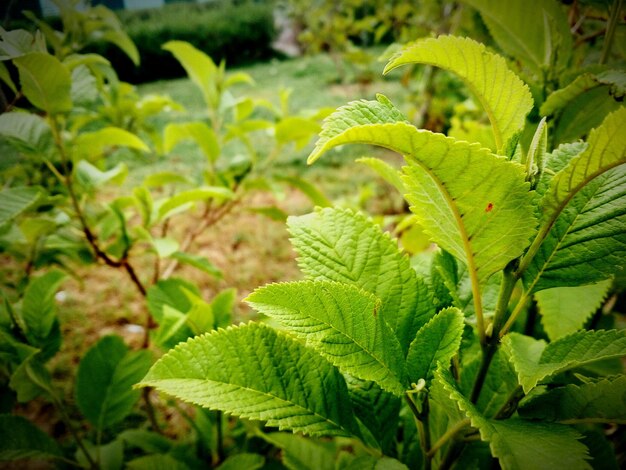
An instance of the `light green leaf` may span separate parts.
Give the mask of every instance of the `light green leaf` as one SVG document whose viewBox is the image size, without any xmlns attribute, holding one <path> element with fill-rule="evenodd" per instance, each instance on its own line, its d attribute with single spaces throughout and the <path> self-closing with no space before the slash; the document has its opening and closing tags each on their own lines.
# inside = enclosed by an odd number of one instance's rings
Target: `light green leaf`
<svg viewBox="0 0 626 470">
<path fill-rule="evenodd" d="M 235 305 L 237 292 L 235 288 L 229 288 L 218 293 L 211 302 L 211 305 L 215 321 L 215 328 L 224 328 L 231 324 L 232 314 Z"/>
<path fill-rule="evenodd" d="M 464 314 L 456 308 L 449 308 L 441 311 L 419 330 L 409 349 L 406 361 L 410 383 L 417 383 L 419 379 L 430 380 L 440 362 L 445 368 L 459 349 L 464 325 Z"/>
<path fill-rule="evenodd" d="M 537 291 L 551 287 L 584 285 L 612 277 L 623 263 L 626 250 L 626 177 L 622 167 L 626 161 L 626 133 L 622 132 L 623 122 L 626 122 L 626 108 L 607 116 L 602 126 L 591 132 L 586 150 L 571 159 L 567 165 L 553 177 L 542 199 L 543 216 L 539 233 L 521 262 L 518 272 L 523 273 L 523 281 L 529 291 Z"/>
<path fill-rule="evenodd" d="M 22 304 L 22 310 L 21 314 L 27 328 L 28 333 L 33 335 L 40 340 L 46 338 L 52 330 L 53 324 L 56 319 L 56 307 L 55 294 L 61 284 L 67 277 L 65 273 L 57 270 L 53 270 L 41 276 L 32 279 L 29 283 L 24 293 Z"/>
<path fill-rule="evenodd" d="M 170 278 L 171 279 L 162 280 L 153 285 L 148 289 L 147 296 L 147 305 L 148 309 L 155 320 L 160 323 L 163 317 L 163 310 L 166 305 L 171 307 L 181 312 L 188 312 L 191 308 L 193 303 L 187 294 L 190 292 L 198 296 L 200 295 L 199 289 L 193 284 L 182 279 Z"/>
<path fill-rule="evenodd" d="M 71 74 L 72 83 L 71 88 L 71 96 L 74 106 L 80 106 L 87 107 L 97 101 L 99 96 L 96 79 L 87 66 L 81 64 L 72 69 Z"/>
<path fill-rule="evenodd" d="M 178 183 L 187 184 L 192 184 L 193 182 L 187 176 L 179 174 L 174 172 L 165 171 L 163 172 L 153 173 L 145 177 L 142 184 L 146 187 L 158 187 L 163 186 L 167 184 L 174 184 Z"/>
<path fill-rule="evenodd" d="M 503 154 L 523 128 L 526 116 L 533 107 L 533 100 L 528 88 L 508 67 L 503 58 L 487 50 L 484 45 L 470 39 L 451 36 L 441 36 L 437 38 L 422 39 L 408 45 L 401 51 L 394 55 L 385 68 L 386 73 L 402 65 L 418 63 L 436 66 L 450 71 L 458 75 L 476 96 L 484 108 L 490 120 L 498 153 Z"/>
<path fill-rule="evenodd" d="M 132 470 L 189 470 L 188 466 L 182 462 L 167 454 L 155 454 L 151 455 L 147 455 L 133 459 L 127 462 L 125 468 Z"/>
<path fill-rule="evenodd" d="M 124 419 L 130 412 L 140 396 L 140 391 L 130 388 L 146 373 L 152 361 L 151 353 L 146 350 L 130 352 L 120 337 L 114 336 L 105 336 L 89 349 L 79 364 L 76 381 L 76 402 L 81 412 L 98 430 L 102 430 Z"/>
<path fill-rule="evenodd" d="M 0 205 L 0 226 L 12 220 L 31 207 L 41 198 L 42 192 L 39 188 L 33 187 L 14 187 L 1 190 L 0 193 L 0 200 L 3 202 Z"/>
<path fill-rule="evenodd" d="M 122 50 L 131 60 L 136 67 L 140 64 L 140 57 L 136 46 L 127 34 L 123 30 L 119 29 L 113 30 L 112 29 L 101 32 L 101 39 L 114 44 Z"/>
<path fill-rule="evenodd" d="M 587 320 L 600 306 L 612 284 L 612 280 L 607 280 L 596 284 L 574 287 L 561 287 L 543 290 L 535 295 L 544 328 L 550 339 L 555 340 L 582 329 Z"/>
<path fill-rule="evenodd" d="M 215 132 L 205 123 L 198 120 L 193 122 L 177 123 L 171 123 L 166 126 L 164 130 L 164 152 L 169 153 L 179 142 L 190 139 L 196 142 L 206 157 L 211 162 L 215 162 L 220 154 L 220 147 Z"/>
<path fill-rule="evenodd" d="M 20 416 L 6 415 L 0 415 L 0 461 L 7 461 L 23 459 L 48 459 L 62 456 L 61 452 L 56 442 L 39 428 L 26 419 Z"/>
<path fill-rule="evenodd" d="M 194 335 L 191 327 L 188 322 L 187 312 L 182 312 L 168 305 L 164 305 L 162 315 L 158 322 L 160 326 L 155 331 L 152 339 L 154 344 L 165 350 L 169 350 L 178 344 L 185 341 Z"/>
<path fill-rule="evenodd" d="M 495 155 L 478 145 L 452 139 L 442 135 L 418 129 L 404 122 L 395 122 L 397 112 L 385 97 L 380 97 L 378 102 L 354 102 L 341 108 L 325 121 L 324 129 L 316 148 L 309 158 L 314 161 L 326 150 L 345 143 L 368 143 L 393 150 L 405 156 L 409 166 L 405 168 L 404 184 L 409 192 L 406 196 L 423 229 L 437 243 L 466 264 L 473 284 L 477 286 L 485 283 L 492 274 L 504 268 L 508 262 L 522 254 L 535 230 L 532 197 L 521 166 Z"/>
<path fill-rule="evenodd" d="M 387 182 L 395 187 L 401 195 L 404 195 L 407 191 L 401 176 L 402 172 L 380 159 L 371 157 L 364 157 L 356 160 L 356 162 L 365 164 L 375 171 L 375 172 Z"/>
<path fill-rule="evenodd" d="M 304 179 L 297 176 L 288 176 L 278 175 L 274 177 L 280 181 L 284 181 L 293 187 L 301 191 L 315 206 L 324 207 L 328 207 L 332 206 L 332 202 L 322 193 L 320 189 Z"/>
<path fill-rule="evenodd" d="M 401 462 L 393 458 L 384 456 L 379 458 L 369 455 L 364 455 L 354 459 L 348 466 L 342 468 L 342 470 L 408 470 L 407 466 Z"/>
<path fill-rule="evenodd" d="M 128 166 L 124 163 L 120 163 L 114 167 L 107 171 L 103 171 L 93 165 L 85 160 L 80 160 L 75 168 L 75 174 L 78 181 L 87 188 L 97 188 L 108 183 L 118 184 L 122 184 L 128 174 Z"/>
<path fill-rule="evenodd" d="M 26 403 L 42 395 L 49 399 L 55 399 L 55 393 L 52 387 L 51 377 L 49 372 L 41 360 L 41 354 L 35 353 L 22 362 L 15 370 L 11 376 L 9 384 L 10 388 L 16 392 L 18 402 L 22 403 Z"/>
<path fill-rule="evenodd" d="M 326 281 L 302 281 L 289 283 L 271 284 L 254 291 L 246 300 L 256 310 L 276 320 L 287 330 L 305 341 L 306 345 L 315 349 L 343 372 L 364 380 L 372 380 L 386 390 L 401 397 L 408 387 L 400 344 L 380 313 L 380 302 L 375 296 L 352 285 Z"/>
<path fill-rule="evenodd" d="M 491 34 L 501 48 L 510 56 L 521 62 L 539 76 L 545 70 L 555 62 L 560 68 L 567 65 L 573 49 L 572 40 L 568 22 L 560 4 L 553 0 L 514 0 L 503 2 L 496 0 L 462 0 L 466 3 L 479 10 Z"/>
<path fill-rule="evenodd" d="M 28 100 L 35 106 L 49 114 L 55 114 L 69 112 L 72 107 L 71 94 L 71 76 L 69 70 L 54 56 L 41 52 L 34 52 L 18 57 L 13 60 L 19 71 L 21 87 L 22 91 Z"/>
<path fill-rule="evenodd" d="M 479 413 L 471 402 L 458 391 L 451 376 L 440 368 L 435 374 L 451 397 L 471 421 L 472 426 L 478 429 L 482 440 L 488 441 L 493 455 L 498 458 L 503 470 L 542 470 L 546 468 L 591 469 L 587 461 L 588 456 L 586 447 L 579 441 L 582 437 L 577 431 L 564 425 L 550 423 L 527 421 L 521 419 L 495 420 L 487 419 Z"/>
<path fill-rule="evenodd" d="M 10 73 L 4 62 L 0 62 L 0 81 L 4 83 L 15 93 L 17 93 L 17 89 L 10 75 Z"/>
<path fill-rule="evenodd" d="M 244 72 L 236 72 L 229 75 L 224 82 L 224 90 L 236 84 L 245 83 L 245 84 L 254 85 L 255 83 L 253 78 L 248 74 Z"/>
<path fill-rule="evenodd" d="M 304 216 L 288 218 L 288 230 L 293 237 L 292 242 L 298 256 L 299 267 L 309 279 L 334 281 L 354 285 L 373 294 L 381 300 L 380 314 L 396 334 L 405 353 L 419 328 L 434 315 L 431 295 L 425 283 L 417 277 L 406 256 L 399 251 L 396 241 L 392 239 L 370 220 L 361 214 L 344 209 L 326 208 Z"/>
<path fill-rule="evenodd" d="M 174 445 L 173 441 L 162 435 L 156 432 L 142 429 L 127 429 L 117 435 L 117 440 L 123 440 L 127 449 L 140 449 L 147 453 L 167 453 Z"/>
<path fill-rule="evenodd" d="M 158 219 L 163 220 L 178 212 L 182 206 L 199 201 L 207 201 L 210 199 L 218 199 L 220 200 L 231 199 L 235 196 L 233 192 L 224 187 L 214 186 L 204 186 L 193 189 L 180 192 L 164 200 L 158 209 Z"/>
<path fill-rule="evenodd" d="M 237 327 L 232 327 L 192 339 L 170 351 L 155 364 L 138 386 L 152 386 L 160 391 L 195 404 L 245 418 L 266 421 L 268 425 L 312 435 L 358 435 L 357 425 L 354 419 L 345 382 L 339 371 L 324 359 L 297 341 L 260 324 L 251 323 Z"/>
<path fill-rule="evenodd" d="M 81 159 L 92 160 L 102 157 L 107 150 L 115 149 L 117 147 L 125 147 L 145 152 L 150 152 L 149 147 L 138 137 L 134 134 L 121 128 L 113 127 L 107 127 L 96 131 L 83 133 L 76 137 L 73 144 L 74 160 L 77 161 Z"/>
<path fill-rule="evenodd" d="M 205 257 L 203 256 L 177 251 L 170 255 L 171 259 L 175 259 L 184 264 L 192 266 L 218 279 L 222 279 L 223 275 L 220 269 L 218 268 Z"/>
<path fill-rule="evenodd" d="M 51 131 L 49 126 L 45 119 L 35 114 L 19 112 L 9 112 L 0 114 L 0 136 L 7 139 L 9 143 L 20 151 L 27 154 L 33 154 L 39 157 L 45 156 L 49 152 L 53 145 L 53 141 Z"/>
<path fill-rule="evenodd" d="M 182 41 L 169 41 L 162 46 L 162 48 L 172 53 L 181 64 L 194 84 L 200 88 L 206 102 L 210 108 L 217 108 L 219 104 L 219 93 L 217 89 L 217 84 L 218 68 L 210 57 L 190 44 Z"/>
<path fill-rule="evenodd" d="M 83 441 L 86 451 L 95 459 L 97 455 L 98 464 L 101 469 L 112 470 L 122 470 L 122 468 L 124 457 L 124 443 L 121 439 L 116 439 L 104 445 L 96 445 L 87 440 Z M 76 450 L 75 455 L 76 459 L 82 468 L 89 468 L 91 465 L 83 452 L 80 448 Z"/>
<path fill-rule="evenodd" d="M 581 331 L 547 344 L 543 340 L 539 340 L 516 333 L 510 333 L 502 339 L 503 346 L 510 358 L 517 372 L 520 384 L 526 394 L 539 383 L 547 380 L 556 374 L 570 369 L 592 363 L 599 360 L 626 356 L 626 330 L 599 330 L 597 331 Z"/>
<path fill-rule="evenodd" d="M 597 382 L 591 382 L 580 385 L 570 384 L 563 387 L 556 388 L 523 402 L 519 410 L 520 415 L 532 419 L 539 419 L 551 421 L 558 421 L 570 424 L 587 421 L 626 424 L 626 376 L 619 376 L 610 378 L 605 378 Z"/>
<path fill-rule="evenodd" d="M 0 60 L 12 59 L 35 51 L 45 53 L 46 49 L 45 39 L 39 31 L 33 34 L 23 29 L 19 29 L 7 31 L 3 28 L 0 32 Z"/>
<path fill-rule="evenodd" d="M 299 149 L 304 147 L 312 137 L 318 133 L 321 129 L 320 125 L 316 122 L 314 120 L 300 117 L 293 116 L 282 119 L 275 125 L 275 136 L 279 144 L 285 144 L 293 141 L 297 143 L 296 148 Z"/>
<path fill-rule="evenodd" d="M 284 222 L 288 219 L 288 214 L 277 206 L 266 206 L 262 207 L 251 207 L 247 209 L 249 211 L 253 213 L 262 215 L 272 220 L 280 222 Z"/>
<path fill-rule="evenodd" d="M 169 237 L 162 238 L 158 238 L 152 239 L 152 244 L 159 258 L 166 258 L 171 256 L 178 251 L 179 247 L 179 243 L 176 239 Z"/>
<path fill-rule="evenodd" d="M 283 433 L 269 433 L 263 435 L 263 439 L 281 449 L 282 463 L 290 470 L 335 470 L 336 450 L 334 443 L 324 442 L 303 437 L 298 435 Z"/>
</svg>

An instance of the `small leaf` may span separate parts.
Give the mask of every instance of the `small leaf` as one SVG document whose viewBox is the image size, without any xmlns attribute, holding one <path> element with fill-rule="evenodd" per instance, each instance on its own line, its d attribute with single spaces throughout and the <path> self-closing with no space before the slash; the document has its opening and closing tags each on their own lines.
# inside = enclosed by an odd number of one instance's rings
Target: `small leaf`
<svg viewBox="0 0 626 470">
<path fill-rule="evenodd" d="M 35 114 L 20 112 L 7 112 L 0 115 L 0 136 L 4 137 L 8 142 L 19 151 L 28 154 L 34 155 L 40 158 L 46 156 L 49 152 L 53 145 L 53 140 L 51 131 L 49 126 L 45 119 Z"/>
<path fill-rule="evenodd" d="M 392 185 L 403 195 L 407 192 L 401 176 L 402 172 L 380 159 L 371 157 L 364 157 L 356 160 L 356 162 L 365 164 L 371 168 L 382 178 L 388 183 Z"/>
<path fill-rule="evenodd" d="M 31 207 L 41 198 L 42 194 L 41 189 L 34 187 L 16 187 L 0 190 L 0 200 L 3 202 L 0 205 L 0 226 L 12 220 Z"/>
<path fill-rule="evenodd" d="M 582 329 L 587 320 L 600 306 L 612 284 L 612 280 L 607 280 L 596 284 L 576 287 L 560 287 L 544 290 L 535 295 L 544 328 L 550 339 L 555 340 Z"/>
<path fill-rule="evenodd" d="M 7 461 L 25 459 L 46 459 L 59 457 L 63 456 L 56 442 L 41 430 L 25 418 L 19 416 L 7 415 L 0 415 L 0 461 Z"/>
<path fill-rule="evenodd" d="M 297 145 L 296 148 L 303 148 L 309 140 L 321 130 L 321 126 L 313 120 L 294 116 L 282 119 L 275 125 L 275 136 L 279 144 L 285 144 L 291 142 L 297 142 L 302 141 L 305 145 Z"/>
<path fill-rule="evenodd" d="M 518 375 L 519 382 L 526 394 L 539 383 L 561 372 L 600 360 L 618 357 L 626 356 L 626 330 L 599 330 L 595 331 L 581 331 L 562 338 L 547 345 L 544 340 L 539 340 L 516 333 L 510 333 L 502 339 L 503 346 L 509 355 Z"/>
<path fill-rule="evenodd" d="M 297 176 L 286 176 L 278 175 L 274 178 L 285 182 L 302 192 L 315 206 L 324 207 L 328 207 L 332 206 L 332 202 L 314 185 L 304 179 Z"/>
<path fill-rule="evenodd" d="M 13 93 L 17 93 L 17 89 L 10 75 L 10 73 L 4 62 L 0 62 L 0 81 L 6 84 Z"/>
<path fill-rule="evenodd" d="M 281 449 L 282 461 L 285 466 L 290 470 L 335 470 L 336 450 L 333 443 L 319 441 L 297 435 L 284 433 L 269 433 L 262 436 L 266 441 Z"/>
<path fill-rule="evenodd" d="M 245 418 L 266 421 L 268 425 L 312 435 L 358 435 L 344 379 L 332 365 L 302 344 L 261 324 L 251 323 L 243 326 L 229 328 L 194 338 L 170 351 L 157 362 L 138 386 L 150 386 L 188 402 Z"/>
<path fill-rule="evenodd" d="M 56 307 L 55 294 L 61 284 L 67 277 L 65 273 L 57 270 L 53 270 L 41 276 L 32 279 L 25 290 L 22 305 L 22 317 L 26 325 L 28 333 L 34 335 L 37 339 L 42 340 L 50 334 L 56 317 Z"/>
<path fill-rule="evenodd" d="M 137 48 L 126 32 L 120 29 L 109 29 L 101 33 L 101 39 L 114 44 L 120 48 L 131 60 L 136 67 L 140 64 L 140 57 Z"/>
<path fill-rule="evenodd" d="M 114 167 L 107 171 L 102 171 L 90 163 L 84 160 L 80 160 L 76 166 L 75 173 L 77 179 L 84 187 L 95 189 L 108 183 L 121 184 L 125 179 L 128 174 L 128 166 L 124 163 L 120 163 Z"/>
<path fill-rule="evenodd" d="M 169 255 L 172 259 L 175 259 L 184 264 L 190 265 L 218 279 L 222 279 L 223 277 L 222 271 L 207 259 L 206 257 L 178 251 L 177 251 Z"/>
<path fill-rule="evenodd" d="M 33 105 L 49 114 L 56 114 L 70 111 L 72 107 L 71 94 L 71 76 L 69 70 L 54 56 L 41 52 L 31 52 L 31 53 L 18 57 L 13 60 L 19 71 L 20 80 L 23 93 Z"/>
<path fill-rule="evenodd" d="M 508 67 L 503 58 L 488 51 L 484 45 L 470 39 L 451 36 L 439 36 L 441 37 L 424 39 L 408 45 L 401 51 L 394 55 L 385 68 L 384 74 L 401 65 L 419 63 L 437 66 L 457 74 L 468 86 L 484 107 L 492 126 L 498 153 L 502 154 L 509 146 L 511 141 L 523 129 L 526 116 L 532 108 L 533 102 L 529 89 Z"/>
<path fill-rule="evenodd" d="M 196 142 L 209 162 L 215 162 L 220 154 L 220 147 L 215 133 L 205 122 L 195 121 L 196 122 L 175 123 L 171 123 L 166 126 L 164 130 L 164 152 L 169 153 L 179 142 L 190 139 Z"/>
<path fill-rule="evenodd" d="M 74 159 L 77 161 L 81 159 L 94 160 L 103 156 L 107 150 L 114 149 L 118 147 L 125 147 L 145 152 L 150 152 L 149 147 L 138 137 L 134 134 L 121 128 L 113 127 L 107 127 L 96 131 L 83 133 L 78 136 L 73 143 Z"/>
<path fill-rule="evenodd" d="M 409 349 L 406 360 L 410 383 L 417 383 L 419 379 L 430 380 L 439 364 L 447 367 L 451 359 L 457 352 L 460 346 L 464 323 L 464 317 L 462 312 L 456 308 L 449 308 L 441 311 L 419 330 Z"/>
<path fill-rule="evenodd" d="M 76 402 L 81 412 L 98 430 L 102 430 L 124 419 L 130 412 L 140 396 L 140 392 L 131 388 L 147 371 L 152 361 L 151 353 L 147 350 L 130 352 L 120 337 L 114 336 L 105 336 L 87 351 L 79 365 L 76 382 Z"/>
<path fill-rule="evenodd" d="M 151 455 L 147 455 L 133 459 L 127 462 L 125 468 L 132 470 L 189 470 L 189 466 L 178 460 L 168 454 L 155 454 Z"/>
<path fill-rule="evenodd" d="M 148 309 L 155 320 L 160 323 L 162 319 L 164 306 L 169 306 L 181 312 L 188 312 L 191 308 L 193 304 L 186 292 L 190 292 L 198 296 L 200 295 L 199 289 L 193 284 L 182 279 L 171 278 L 166 280 L 161 280 L 149 288 L 147 294 L 147 303 Z"/>
<path fill-rule="evenodd" d="M 256 310 L 276 320 L 287 330 L 305 341 L 306 345 L 315 349 L 343 372 L 364 380 L 372 380 L 388 391 L 401 396 L 408 387 L 402 359 L 403 355 L 399 343 L 379 312 L 379 299 L 355 286 L 325 281 L 301 281 L 290 283 L 272 284 L 255 290 L 246 300 Z"/>
<path fill-rule="evenodd" d="M 204 186 L 197 188 L 180 192 L 171 197 L 164 200 L 158 210 L 158 214 L 159 220 L 163 220 L 174 214 L 178 209 L 187 204 L 200 201 L 207 201 L 210 199 L 218 199 L 220 200 L 231 199 L 235 196 L 233 192 L 224 187 L 216 186 Z"/>
</svg>

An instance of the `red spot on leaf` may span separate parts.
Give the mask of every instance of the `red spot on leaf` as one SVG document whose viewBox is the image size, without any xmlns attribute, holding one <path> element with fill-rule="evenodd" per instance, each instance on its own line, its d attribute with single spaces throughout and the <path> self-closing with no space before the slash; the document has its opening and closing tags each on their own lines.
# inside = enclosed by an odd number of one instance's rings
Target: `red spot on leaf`
<svg viewBox="0 0 626 470">
<path fill-rule="evenodd" d="M 485 209 L 485 212 L 491 212 L 493 208 L 493 203 L 490 202 Z"/>
</svg>

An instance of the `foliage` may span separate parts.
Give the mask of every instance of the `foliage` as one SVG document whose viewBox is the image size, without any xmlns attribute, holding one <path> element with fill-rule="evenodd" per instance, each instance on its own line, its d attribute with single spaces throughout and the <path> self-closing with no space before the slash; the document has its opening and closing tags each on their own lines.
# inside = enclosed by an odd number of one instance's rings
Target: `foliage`
<svg viewBox="0 0 626 470">
<path fill-rule="evenodd" d="M 624 404 L 617 391 L 625 379 L 622 362 L 610 362 L 626 355 L 626 334 L 620 327 L 601 329 L 587 322 L 607 295 L 619 294 L 624 282 L 614 275 L 622 271 L 625 251 L 623 198 L 626 143 L 620 130 L 626 120 L 626 109 L 621 106 L 606 115 L 582 142 L 561 146 L 549 134 L 560 125 L 559 119 L 531 123 L 537 111 L 529 88 L 502 59 L 475 41 L 452 35 L 410 43 L 391 58 L 386 70 L 405 64 L 428 64 L 446 69 L 462 78 L 486 111 L 493 136 L 468 142 L 414 127 L 385 96 L 348 103 L 326 118 L 310 163 L 334 147 L 354 143 L 376 145 L 401 154 L 406 164 L 398 173 L 385 163 L 369 164 L 404 193 L 416 222 L 438 247 L 422 255 L 431 269 L 413 269 L 406 254 L 371 220 L 351 210 L 321 207 L 311 214 L 287 219 L 304 281 L 265 285 L 246 299 L 267 320 L 216 331 L 181 344 L 158 360 L 141 383 L 188 401 L 304 434 L 351 437 L 374 453 L 389 456 L 389 466 L 421 468 L 491 468 L 496 460 L 503 469 L 558 467 L 589 468 L 612 464 L 610 440 L 599 432 L 605 423 L 623 424 Z M 534 80 L 551 80 L 548 75 L 569 63 L 569 32 L 559 26 L 566 19 L 559 5 L 550 3 L 545 12 L 544 33 L 555 39 L 550 42 L 529 42 L 529 54 L 521 59 Z M 523 28 L 503 29 L 499 5 L 485 6 L 485 20 L 496 40 L 505 42 L 514 50 Z M 591 297 L 572 317 L 549 300 L 564 287 L 572 304 L 579 295 Z M 352 455 L 344 460 L 330 452 L 321 467 L 343 468 L 363 463 Z M 534 297 L 546 320 L 549 342 L 536 326 Z M 609 405 L 600 394 L 617 397 Z M 602 308 L 610 315 L 611 303 Z"/>
</svg>

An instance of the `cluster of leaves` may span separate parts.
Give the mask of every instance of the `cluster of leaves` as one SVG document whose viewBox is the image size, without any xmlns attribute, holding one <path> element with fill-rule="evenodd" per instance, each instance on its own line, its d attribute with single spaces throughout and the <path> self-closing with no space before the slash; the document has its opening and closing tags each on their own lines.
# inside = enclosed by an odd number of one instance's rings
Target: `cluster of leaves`
<svg viewBox="0 0 626 470">
<path fill-rule="evenodd" d="M 171 41 L 162 46 L 183 66 L 206 102 L 206 114 L 194 120 L 176 120 L 159 129 L 158 118 L 162 113 L 185 112 L 182 106 L 165 96 L 151 95 L 139 98 L 133 86 L 121 81 L 107 59 L 83 49 L 94 37 L 111 41 L 137 62 L 136 49 L 111 12 L 101 5 L 78 13 L 71 3 L 59 1 L 64 29 L 58 32 L 35 18 L 39 29 L 34 35 L 24 30 L 0 31 L 0 79 L 6 88 L 6 108 L 0 116 L 0 138 L 7 159 L 0 174 L 3 187 L 0 193 L 0 251 L 9 263 L 3 270 L 0 315 L 0 384 L 2 388 L 2 413 L 10 412 L 16 403 L 27 403 L 37 398 L 52 403 L 75 443 L 62 447 L 25 418 L 1 414 L 0 460 L 51 458 L 83 467 L 121 468 L 125 461 L 132 468 L 202 466 L 202 459 L 219 462 L 225 459 L 222 415 L 198 411 L 192 421 L 196 434 L 191 442 L 177 443 L 164 437 L 149 391 L 132 390 L 153 363 L 153 351 L 167 350 L 183 340 L 230 324 L 236 296 L 235 289 L 224 289 L 207 302 L 197 284 L 172 276 L 181 264 L 193 267 L 210 277 L 221 278 L 222 272 L 205 257 L 193 252 L 196 237 L 243 203 L 245 196 L 256 190 L 281 192 L 280 185 L 299 189 L 317 205 L 328 206 L 329 202 L 315 187 L 296 175 L 279 174 L 272 163 L 291 146 L 302 148 L 319 130 L 324 111 L 298 115 L 290 113 L 288 91 L 280 95 L 280 106 L 269 101 L 235 97 L 230 91 L 234 85 L 254 83 L 246 73 L 227 73 L 223 62 L 217 66 L 209 56 L 184 41 Z M 61 349 L 63 338 L 55 297 L 64 280 L 88 263 L 123 271 L 146 307 L 142 342 L 132 351 L 119 336 L 105 336 L 87 350 L 79 363 L 72 399 L 64 395 L 51 376 L 49 362 Z M 172 171 L 150 174 L 127 195 L 117 189 L 129 172 L 127 162 L 171 155 L 183 141 L 191 141 L 205 157 L 205 168 L 196 168 L 192 177 Z M 181 235 L 171 229 L 184 213 L 195 215 L 197 222 L 191 230 Z M 288 216 L 279 207 L 246 208 L 281 221 Z M 237 158 L 225 157 L 227 145 L 241 149 Z M 270 141 L 268 152 L 256 145 L 261 138 Z M 143 396 L 143 414 L 136 414 L 138 400 Z"/>
<path fill-rule="evenodd" d="M 262 286 L 248 297 L 249 304 L 268 319 L 203 334 L 176 347 L 159 360 L 140 383 L 195 404 L 311 436 L 330 436 L 330 441 L 305 441 L 291 435 L 292 445 L 283 444 L 286 465 L 295 468 L 491 468 L 496 461 L 503 469 L 564 468 L 618 468 L 620 427 L 605 433 L 605 426 L 626 423 L 625 383 L 626 330 L 620 328 L 613 307 L 622 288 L 626 247 L 626 110 L 620 103 L 623 69 L 601 65 L 592 73 L 582 68 L 572 82 L 551 91 L 559 74 L 574 64 L 567 18 L 557 2 L 530 2 L 538 16 L 527 18 L 529 2 L 473 2 L 502 50 L 520 58 L 515 68 L 527 78 L 531 88 L 514 73 L 505 59 L 474 40 L 447 35 L 409 44 L 392 58 L 384 71 L 408 64 L 427 64 L 455 73 L 474 94 L 488 117 L 490 134 L 474 133 L 462 139 L 415 128 L 385 96 L 349 103 L 327 118 L 309 162 L 313 162 L 333 147 L 354 143 L 377 145 L 401 154 L 406 165 L 399 171 L 382 161 L 366 160 L 405 195 L 416 222 L 438 247 L 410 260 L 381 228 L 361 214 L 338 208 L 320 208 L 311 214 L 287 219 L 304 281 Z M 611 49 L 611 29 L 620 12 L 613 8 L 604 47 Z M 602 115 L 597 120 L 583 113 L 588 102 Z M 353 437 L 352 452 L 346 453 L 342 438 Z M 317 460 L 305 460 L 317 448 Z"/>
</svg>

